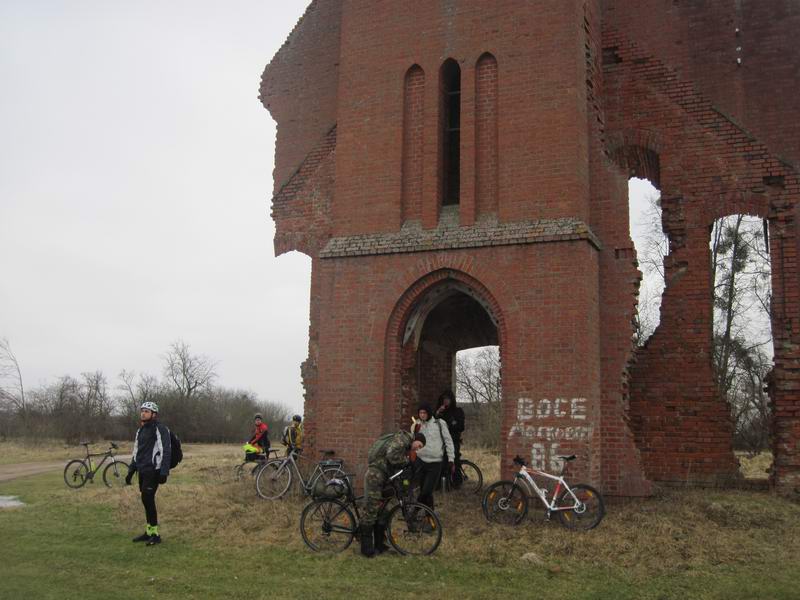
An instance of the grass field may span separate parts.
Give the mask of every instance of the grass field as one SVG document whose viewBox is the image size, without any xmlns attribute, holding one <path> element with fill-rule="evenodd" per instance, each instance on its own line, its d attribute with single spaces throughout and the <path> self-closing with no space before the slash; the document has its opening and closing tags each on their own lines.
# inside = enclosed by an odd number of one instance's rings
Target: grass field
<svg viewBox="0 0 800 600">
<path fill-rule="evenodd" d="M 419 596 L 446 598 L 495 598 L 506 594 L 516 598 L 707 599 L 797 600 L 800 577 L 800 505 L 764 493 L 708 490 L 670 491 L 649 499 L 612 502 L 601 526 L 588 533 L 568 532 L 535 512 L 518 529 L 489 525 L 482 519 L 478 498 L 438 497 L 445 538 L 434 557 L 400 557 L 392 552 L 371 560 L 360 558 L 355 544 L 338 556 L 319 556 L 304 548 L 298 529 L 299 513 L 305 502 L 299 497 L 269 504 L 256 498 L 250 481 L 232 483 L 231 471 L 239 456 L 237 447 L 187 447 L 185 460 L 158 494 L 163 545 L 149 549 L 129 540 L 143 529 L 143 511 L 135 488 L 107 489 L 96 484 L 79 490 L 67 490 L 59 473 L 28 477 L 0 484 L 0 495 L 18 495 L 28 506 L 0 511 L 0 599 L 54 598 L 332 598 L 387 599 Z M 496 478 L 497 460 L 486 453 L 472 453 L 491 481 Z"/>
</svg>

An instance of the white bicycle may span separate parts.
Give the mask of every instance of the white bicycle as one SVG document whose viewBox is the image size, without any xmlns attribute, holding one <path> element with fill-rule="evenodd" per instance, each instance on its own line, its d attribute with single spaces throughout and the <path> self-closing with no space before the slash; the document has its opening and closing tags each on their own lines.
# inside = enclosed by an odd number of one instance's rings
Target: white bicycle
<svg viewBox="0 0 800 600">
<path fill-rule="evenodd" d="M 529 499 L 535 494 L 545 506 L 547 519 L 555 512 L 562 526 L 571 529 L 588 530 L 597 526 L 606 514 L 603 498 L 597 490 L 586 484 L 569 485 L 564 478 L 564 473 L 569 462 L 575 459 L 575 455 L 558 457 L 563 461 L 562 473 L 557 476 L 539 470 L 526 467 L 524 460 L 518 456 L 514 458 L 514 463 L 520 467 L 513 481 L 504 480 L 496 482 L 487 488 L 482 500 L 482 508 L 487 521 L 515 525 L 520 524 L 528 513 Z M 550 500 L 547 496 L 549 492 L 547 488 L 538 486 L 533 476 L 541 477 L 554 481 L 555 485 Z"/>
</svg>

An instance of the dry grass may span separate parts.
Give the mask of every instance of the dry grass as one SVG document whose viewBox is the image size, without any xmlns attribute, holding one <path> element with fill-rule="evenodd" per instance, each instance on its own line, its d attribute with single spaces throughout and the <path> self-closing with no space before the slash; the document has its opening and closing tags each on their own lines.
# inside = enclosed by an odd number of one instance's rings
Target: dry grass
<svg viewBox="0 0 800 600">
<path fill-rule="evenodd" d="M 437 507 L 446 533 L 438 553 L 453 559 L 504 566 L 534 566 L 551 572 L 568 571 L 590 565 L 607 569 L 624 569 L 629 576 L 644 578 L 686 570 L 699 571 L 721 565 L 756 565 L 768 561 L 797 561 L 793 548 L 800 537 L 800 505 L 761 492 L 706 490 L 672 490 L 651 498 L 610 502 L 606 518 L 597 529 L 586 533 L 567 531 L 555 522 L 546 522 L 539 504 L 531 503 L 529 517 L 516 528 L 486 523 L 482 515 L 479 496 L 437 495 Z M 218 547 L 304 549 L 298 528 L 300 512 L 308 500 L 297 495 L 271 503 L 257 498 L 251 478 L 235 483 L 231 474 L 240 457 L 237 446 L 200 447 L 187 446 L 187 458 L 170 483 L 159 490 L 158 502 L 165 535 L 186 537 Z M 114 502 L 121 525 L 132 533 L 141 529 L 143 518 L 139 497 L 133 488 L 115 491 L 115 498 L 110 498 L 107 490 L 96 489 L 72 497 L 77 501 Z M 474 449 L 464 455 L 480 465 L 489 484 L 499 477 L 498 457 Z M 357 549 L 355 544 L 337 559 L 343 560 Z"/>
<path fill-rule="evenodd" d="M 737 452 L 737 457 L 740 462 L 740 470 L 745 478 L 750 479 L 767 479 L 773 462 L 773 457 L 771 452 L 762 452 L 754 456 L 744 452 Z"/>
<path fill-rule="evenodd" d="M 0 465 L 33 462 L 44 462 L 65 461 L 72 458 L 83 458 L 86 454 L 83 446 L 76 446 L 66 445 L 63 440 L 47 439 L 16 439 L 12 440 L 0 441 Z M 108 449 L 109 442 L 101 440 L 89 447 L 93 453 L 101 453 Z M 121 449 L 116 453 L 121 456 L 130 455 L 132 448 L 132 442 L 117 442 Z"/>
</svg>

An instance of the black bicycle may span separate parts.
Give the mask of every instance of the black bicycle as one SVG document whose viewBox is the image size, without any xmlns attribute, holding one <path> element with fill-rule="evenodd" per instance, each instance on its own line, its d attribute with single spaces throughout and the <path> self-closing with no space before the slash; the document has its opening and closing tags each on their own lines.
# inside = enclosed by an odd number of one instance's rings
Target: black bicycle
<svg viewBox="0 0 800 600">
<path fill-rule="evenodd" d="M 386 532 L 389 544 L 401 555 L 430 555 L 439 547 L 442 537 L 442 525 L 436 513 L 425 505 L 410 501 L 410 472 L 404 468 L 391 476 L 385 488 L 378 519 L 387 523 Z M 311 550 L 319 552 L 341 552 L 348 548 L 357 534 L 361 518 L 358 503 L 363 497 L 356 497 L 348 478 L 330 480 L 326 485 L 327 492 L 310 503 L 303 509 L 300 521 L 300 529 L 304 542 Z"/>
<path fill-rule="evenodd" d="M 477 465 L 470 460 L 461 459 L 454 472 L 443 473 L 441 490 L 446 491 L 456 491 L 465 494 L 476 494 L 481 491 L 483 482 L 483 476 L 481 471 Z M 447 469 L 447 464 L 444 468 Z"/>
<path fill-rule="evenodd" d="M 82 459 L 73 459 L 66 464 L 63 475 L 66 484 L 71 488 L 80 488 L 88 481 L 93 483 L 95 474 L 101 469 L 109 458 L 110 462 L 105 467 L 102 472 L 103 483 L 108 487 L 122 486 L 129 469 L 128 464 L 115 458 L 114 453 L 119 447 L 112 441 L 108 450 L 104 453 L 89 453 L 90 442 L 80 442 L 86 448 L 86 457 Z M 96 466 L 93 464 L 92 457 L 104 457 Z"/>
</svg>

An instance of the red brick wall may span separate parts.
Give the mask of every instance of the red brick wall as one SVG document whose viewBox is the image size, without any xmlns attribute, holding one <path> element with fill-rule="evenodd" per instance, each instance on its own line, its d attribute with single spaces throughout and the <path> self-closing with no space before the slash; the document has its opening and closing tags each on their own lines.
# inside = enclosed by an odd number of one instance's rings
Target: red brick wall
<svg viewBox="0 0 800 600">
<path fill-rule="evenodd" d="M 359 470 L 369 445 L 382 431 L 404 425 L 420 397 L 436 396 L 446 377 L 448 359 L 419 353 L 403 342 L 405 324 L 417 308 L 445 285 L 457 282 L 496 320 L 503 368 L 503 465 L 517 452 L 548 467 L 553 454 L 576 451 L 582 458 L 574 473 L 614 495 L 649 494 L 651 481 L 710 482 L 735 476 L 729 409 L 715 391 L 711 369 L 711 293 L 707 233 L 715 217 L 744 211 L 770 219 L 776 361 L 771 392 L 776 411 L 774 483 L 783 489 L 800 488 L 800 282 L 797 259 L 800 185 L 794 161 L 800 156 L 797 81 L 800 52 L 791 42 L 800 22 L 800 6 L 790 1 L 723 0 L 707 3 L 668 0 L 420 1 L 412 8 L 392 0 L 316 1 L 265 72 L 261 95 L 279 125 L 275 180 L 276 253 L 296 248 L 313 256 L 309 359 L 303 365 L 308 436 L 312 445 L 334 447 Z M 660 327 L 643 350 L 635 351 L 630 337 L 640 275 L 628 229 L 627 178 L 632 174 L 649 177 L 662 191 L 664 224 L 671 246 Z M 440 67 L 450 57 L 461 67 L 461 197 L 456 212 L 440 210 Z"/>
</svg>

